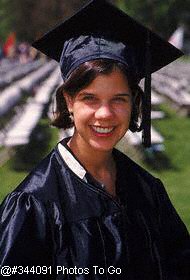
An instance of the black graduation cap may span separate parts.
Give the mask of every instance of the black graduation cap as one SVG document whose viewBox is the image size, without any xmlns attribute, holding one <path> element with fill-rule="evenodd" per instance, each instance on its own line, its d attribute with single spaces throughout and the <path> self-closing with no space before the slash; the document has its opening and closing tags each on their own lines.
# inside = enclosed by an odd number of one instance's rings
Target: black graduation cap
<svg viewBox="0 0 190 280">
<path fill-rule="evenodd" d="M 151 137 L 150 133 L 151 123 L 151 74 L 180 57 L 183 53 L 172 45 L 132 18 L 105 0 L 92 0 L 75 14 L 54 28 L 32 44 L 36 48 L 51 58 L 59 62 L 61 69 L 63 79 L 66 79 L 72 71 L 82 63 L 93 59 L 104 58 L 112 59 L 124 63 L 133 74 L 138 82 L 145 77 L 145 83 L 143 101 L 142 123 L 143 137 L 143 144 L 148 148 L 151 144 Z"/>
</svg>

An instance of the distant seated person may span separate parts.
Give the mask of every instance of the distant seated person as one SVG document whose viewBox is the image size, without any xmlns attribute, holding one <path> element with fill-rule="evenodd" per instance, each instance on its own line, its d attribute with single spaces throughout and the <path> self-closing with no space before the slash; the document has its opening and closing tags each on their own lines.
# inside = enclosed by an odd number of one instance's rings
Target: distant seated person
<svg viewBox="0 0 190 280">
<path fill-rule="evenodd" d="M 18 47 L 18 54 L 20 62 L 21 63 L 23 64 L 28 62 L 30 60 L 29 51 L 30 47 L 28 43 L 24 42 L 23 42 L 19 44 Z"/>
<path fill-rule="evenodd" d="M 3 51 L 0 45 L 0 61 L 4 56 Z"/>
</svg>

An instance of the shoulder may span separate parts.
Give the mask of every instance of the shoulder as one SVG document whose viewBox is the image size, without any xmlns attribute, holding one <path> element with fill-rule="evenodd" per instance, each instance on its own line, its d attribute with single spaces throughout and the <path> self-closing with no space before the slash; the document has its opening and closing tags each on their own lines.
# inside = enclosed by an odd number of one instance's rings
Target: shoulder
<svg viewBox="0 0 190 280">
<path fill-rule="evenodd" d="M 0 206 L 0 235 L 4 231 L 4 227 L 8 227 L 8 232 L 13 228 L 15 232 L 15 237 L 18 233 L 19 236 L 33 229 L 37 232 L 38 230 L 42 232 L 46 232 L 48 226 L 54 219 L 56 213 L 62 215 L 61 208 L 59 190 L 59 173 L 58 169 L 60 169 L 59 163 L 56 157 L 55 149 L 50 154 L 39 163 L 31 172 L 20 184 L 14 191 L 8 194 Z M 1 238 L 0 241 L 1 244 Z"/>
<path fill-rule="evenodd" d="M 133 207 L 139 207 L 142 209 L 155 212 L 158 217 L 161 212 L 161 208 L 163 208 L 163 204 L 168 207 L 170 207 L 171 203 L 167 193 L 163 184 L 160 179 L 159 179 L 154 176 L 149 172 L 142 167 L 120 151 L 116 150 L 116 157 L 118 162 L 119 162 L 118 166 L 120 169 L 119 174 L 121 174 L 122 179 L 124 183 L 123 186 L 124 191 L 123 192 L 124 196 L 126 192 L 126 197 L 128 197 L 128 203 Z"/>
<path fill-rule="evenodd" d="M 24 192 L 15 191 L 8 195 L 0 207 L 0 252 L 1 250 L 0 259 L 0 264 L 10 265 L 14 264 L 23 265 L 40 265 L 49 263 L 51 255 L 52 249 L 51 225 L 52 223 L 48 217 L 48 208 L 45 207 L 41 201 L 31 194 Z"/>
<path fill-rule="evenodd" d="M 119 173 L 122 179 L 121 180 L 126 184 L 122 184 L 125 191 L 129 198 L 129 196 L 138 203 L 138 202 L 143 205 L 151 205 L 155 208 L 157 208 L 160 201 L 160 197 L 167 195 L 165 188 L 161 181 L 146 170 L 123 153 L 117 150 L 116 155 L 117 160 L 119 163 L 118 165 L 119 169 Z"/>
<path fill-rule="evenodd" d="M 60 178 L 60 170 L 64 168 L 61 165 L 61 163 L 56 153 L 56 149 L 53 149 L 27 176 L 26 177 L 15 189 L 13 192 L 9 197 L 15 197 L 21 194 L 22 199 L 26 198 L 31 198 L 31 197 L 39 201 L 41 201 L 45 203 L 51 200 L 53 201 L 57 199 L 58 195 L 57 194 L 59 184 L 61 179 Z"/>
<path fill-rule="evenodd" d="M 150 183 L 151 185 L 155 183 L 155 184 L 159 184 L 160 180 L 154 176 L 149 172 L 126 155 L 120 151 L 116 149 L 115 148 L 114 153 L 116 157 L 116 160 L 118 163 L 119 168 L 122 168 L 122 172 L 125 172 L 126 169 L 126 173 L 131 173 L 135 178 L 143 181 L 146 183 Z"/>
<path fill-rule="evenodd" d="M 40 201 L 31 194 L 24 192 L 18 191 L 14 191 L 8 195 L 7 196 L 2 203 L 0 207 L 0 217 L 4 220 L 8 219 L 6 218 L 16 217 L 18 213 L 23 213 L 20 216 L 22 220 L 27 215 L 31 215 L 32 212 L 36 211 L 40 213 L 40 216 L 43 216 L 45 212 L 44 209 L 42 212 L 43 205 Z"/>
</svg>

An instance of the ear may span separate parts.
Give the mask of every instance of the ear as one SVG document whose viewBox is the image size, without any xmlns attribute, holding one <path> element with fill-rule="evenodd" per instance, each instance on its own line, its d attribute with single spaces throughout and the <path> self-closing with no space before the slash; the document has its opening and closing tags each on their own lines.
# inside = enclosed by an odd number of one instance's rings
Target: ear
<svg viewBox="0 0 190 280">
<path fill-rule="evenodd" d="M 68 93 L 64 92 L 63 94 L 67 105 L 68 111 L 71 112 L 73 111 L 73 97 L 71 97 Z"/>
</svg>

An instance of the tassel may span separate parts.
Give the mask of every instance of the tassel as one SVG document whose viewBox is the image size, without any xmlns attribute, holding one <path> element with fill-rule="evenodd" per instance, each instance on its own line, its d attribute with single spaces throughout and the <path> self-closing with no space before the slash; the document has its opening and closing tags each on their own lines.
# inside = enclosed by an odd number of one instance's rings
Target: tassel
<svg viewBox="0 0 190 280">
<path fill-rule="evenodd" d="M 145 70 L 146 76 L 145 74 L 144 89 L 144 94 L 142 106 L 142 122 L 143 126 L 142 137 L 142 142 L 145 148 L 146 147 L 150 147 L 151 145 L 151 49 L 150 36 L 150 32 L 148 29 L 147 36 L 146 46 L 145 63 Z"/>
</svg>

